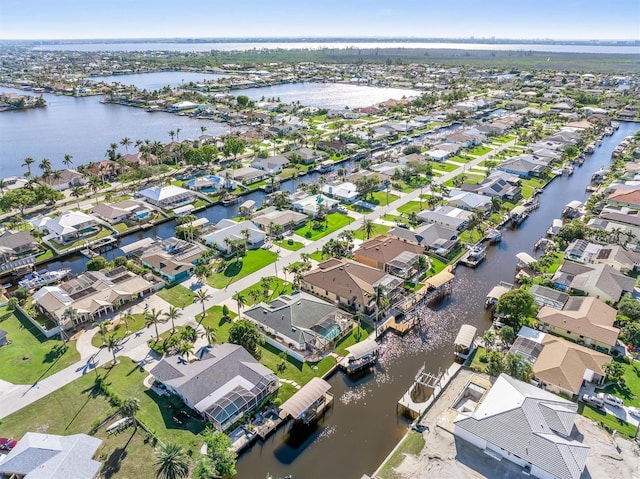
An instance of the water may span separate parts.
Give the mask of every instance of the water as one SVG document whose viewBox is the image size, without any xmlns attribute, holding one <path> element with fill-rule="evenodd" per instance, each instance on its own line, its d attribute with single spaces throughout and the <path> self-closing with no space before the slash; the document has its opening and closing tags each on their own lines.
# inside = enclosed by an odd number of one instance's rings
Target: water
<svg viewBox="0 0 640 479">
<path fill-rule="evenodd" d="M 453 49 L 476 50 L 556 52 L 577 53 L 631 54 L 640 54 L 640 47 L 632 46 L 581 44 L 491 43 L 427 42 L 415 42 L 405 41 L 391 42 L 387 41 L 357 42 L 351 41 L 341 42 L 301 41 L 299 42 L 222 42 L 198 43 L 170 42 L 141 42 L 56 44 L 35 46 L 35 50 L 52 51 L 79 51 L 86 52 L 109 51 L 164 51 L 187 52 L 204 52 L 213 50 L 222 51 L 242 51 L 268 49 L 284 49 L 288 50 L 297 49 L 368 49 L 410 48 L 417 49 Z"/>
<path fill-rule="evenodd" d="M 602 144 L 571 177 L 558 177 L 546 188 L 541 198 L 541 205 L 517 230 L 504 232 L 502 243 L 489 249 L 486 260 L 475 270 L 458 267 L 452 296 L 435 310 L 428 310 L 422 329 L 413 331 L 403 338 L 387 335 L 382 345 L 380 363 L 375 373 L 354 381 L 339 373 L 329 379 L 335 399 L 334 406 L 316 428 L 289 432 L 284 427 L 263 444 L 257 444 L 238 459 L 238 479 L 262 479 L 269 471 L 275 478 L 290 474 L 295 479 L 323 479 L 330 477 L 345 479 L 358 479 L 365 473 L 371 473 L 376 469 L 406 431 L 407 421 L 396 416 L 396 403 L 412 383 L 415 374 L 424 363 L 431 374 L 445 370 L 453 361 L 452 342 L 461 324 L 468 323 L 477 326 L 479 331 L 485 330 L 490 324 L 489 314 L 484 310 L 484 299 L 491 288 L 500 281 L 512 281 L 516 263 L 515 254 L 521 251 L 532 252 L 533 244 L 543 235 L 553 219 L 559 217 L 565 204 L 574 199 L 583 201 L 588 197 L 584 189 L 594 171 L 610 164 L 610 154 L 624 137 L 640 129 L 638 124 L 623 123 L 618 131 L 611 137 L 606 137 Z"/>
<path fill-rule="evenodd" d="M 89 77 L 90 80 L 108 83 L 112 83 L 116 82 L 126 86 L 134 86 L 141 90 L 156 91 L 168 85 L 173 88 L 190 82 L 197 83 L 220 79 L 229 77 L 229 75 L 207 73 L 193 72 L 169 71 L 171 72 L 157 72 L 133 74 Z"/>
<path fill-rule="evenodd" d="M 424 93 L 416 90 L 393 88 L 381 88 L 357 85 L 322 83 L 312 83 L 305 82 L 301 83 L 283 84 L 266 87 L 234 90 L 230 93 L 237 95 L 245 95 L 256 101 L 262 98 L 278 98 L 285 103 L 292 103 L 298 101 L 303 105 L 321 108 L 331 108 L 336 109 L 365 107 L 391 99 L 398 99 L 417 96 Z"/>
</svg>

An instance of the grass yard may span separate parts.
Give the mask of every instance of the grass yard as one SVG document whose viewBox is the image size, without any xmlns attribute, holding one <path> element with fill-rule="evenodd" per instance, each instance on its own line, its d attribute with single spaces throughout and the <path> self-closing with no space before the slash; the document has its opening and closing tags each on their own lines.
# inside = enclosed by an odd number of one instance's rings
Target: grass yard
<svg viewBox="0 0 640 479">
<path fill-rule="evenodd" d="M 276 252 L 260 249 L 255 250 L 248 250 L 245 256 L 238 261 L 232 260 L 224 263 L 222 271 L 211 274 L 207 279 L 207 284 L 213 288 L 222 289 L 232 283 L 250 274 L 251 274 L 276 261 L 277 257 Z"/>
<path fill-rule="evenodd" d="M 179 284 L 177 284 L 172 286 L 164 288 L 157 293 L 158 296 L 178 308 L 183 308 L 193 303 L 195 296 L 194 292 L 187 288 Z"/>
<path fill-rule="evenodd" d="M 431 261 L 431 268 L 428 272 L 430 276 L 437 274 L 443 270 L 448 266 L 448 265 L 449 264 L 444 262 L 439 259 L 429 256 L 429 260 Z"/>
<path fill-rule="evenodd" d="M 380 235 L 384 235 L 392 228 L 390 226 L 374 223 L 374 231 L 371 233 L 370 238 L 374 238 Z M 364 231 L 360 225 L 354 232 L 354 237 L 363 241 L 367 239 Z"/>
<path fill-rule="evenodd" d="M 400 216 L 393 215 L 389 214 L 385 214 L 380 217 L 382 220 L 396 223 L 397 222 L 403 222 L 406 220 Z"/>
<path fill-rule="evenodd" d="M 295 251 L 296 251 L 303 248 L 304 244 L 301 242 L 295 241 L 291 239 L 287 239 L 279 241 L 274 241 L 274 244 L 288 250 Z"/>
<path fill-rule="evenodd" d="M 293 285 L 281 278 L 277 278 L 274 276 L 269 276 L 270 281 L 271 281 L 269 289 L 265 297 L 264 290 L 259 282 L 239 292 L 245 297 L 246 306 L 251 306 L 261 301 L 268 302 L 283 294 L 290 294 L 293 290 Z M 258 293 L 253 293 L 254 290 Z"/>
<path fill-rule="evenodd" d="M 451 172 L 461 167 L 457 164 L 453 164 L 445 162 L 432 162 L 432 167 L 434 171 Z"/>
<path fill-rule="evenodd" d="M 640 361 L 634 361 L 632 365 L 621 361 L 619 362 L 625 367 L 624 380 L 624 384 L 620 385 L 611 385 L 606 387 L 604 391 L 619 397 L 624 400 L 625 406 L 631 406 L 640 407 Z"/>
<path fill-rule="evenodd" d="M 0 307 L 0 328 L 8 332 L 7 337 L 10 343 L 0 348 L 0 379 L 17 384 L 32 384 L 65 368 L 80 360 L 80 356 L 76 349 L 75 341 L 70 341 L 65 351 L 63 347 L 63 342 L 57 339 L 48 339 L 29 321 L 21 315 L 10 311 L 5 307 Z"/>
<path fill-rule="evenodd" d="M 623 436 L 632 438 L 635 435 L 636 427 L 620 419 L 613 415 L 585 404 L 580 403 L 578 412 L 584 416 L 596 422 L 610 431 L 613 430 L 617 430 Z"/>
<path fill-rule="evenodd" d="M 421 208 L 421 201 L 411 201 L 397 208 L 400 213 L 407 214 L 416 213 L 420 212 L 425 209 L 426 205 L 423 201 Z"/>
<path fill-rule="evenodd" d="M 309 221 L 306 225 L 294 231 L 296 234 L 310 240 L 314 241 L 334 232 L 355 221 L 353 217 L 339 213 L 333 213 L 326 215 L 326 222 Z M 319 225 L 319 228 L 313 228 L 314 224 Z"/>
<path fill-rule="evenodd" d="M 483 238 L 484 234 L 480 231 L 474 228 L 473 230 L 466 230 L 459 235 L 460 241 L 464 243 L 470 244 L 474 244 L 478 242 Z"/>
<path fill-rule="evenodd" d="M 124 222 L 121 222 L 113 225 L 112 226 L 117 232 L 121 234 L 127 231 L 127 230 L 131 228 Z"/>
<path fill-rule="evenodd" d="M 104 427 L 94 435 L 104 441 L 97 454 L 97 460 L 103 462 L 100 477 L 107 479 L 128 477 L 137 478 L 156 477 L 156 467 L 150 459 L 156 456 L 151 442 L 147 438 L 147 433 L 141 428 L 136 429 L 129 427 L 123 431 L 108 435 Z"/>
<path fill-rule="evenodd" d="M 371 326 L 363 322 L 360 327 L 356 326 L 352 329 L 352 331 L 339 342 L 335 349 L 335 353 L 341 356 L 345 356 L 348 352 L 346 348 L 366 339 L 373 330 Z"/>
<path fill-rule="evenodd" d="M 486 355 L 486 349 L 480 346 L 476 349 L 471 357 L 471 361 L 467 360 L 466 364 L 472 369 L 480 372 L 484 372 L 487 364 L 481 361 Z"/>
<path fill-rule="evenodd" d="M 132 314 L 133 319 L 128 322 L 128 328 L 129 334 L 131 334 L 141 330 L 145 327 L 145 319 L 144 314 Z M 115 334 L 115 337 L 119 339 L 124 338 L 127 334 L 127 328 L 123 321 L 117 320 L 108 334 Z M 99 332 L 92 337 L 92 345 L 95 347 L 102 347 L 104 343 L 104 339 L 101 333 Z"/>
<path fill-rule="evenodd" d="M 488 153 L 493 150 L 492 149 L 492 148 L 486 146 L 480 145 L 466 151 L 466 153 L 470 154 L 468 155 L 481 156 Z"/>
<path fill-rule="evenodd" d="M 44 251 L 37 256 L 36 257 L 36 262 L 39 262 L 44 261 L 50 259 L 54 257 L 54 253 L 52 249 L 44 245 L 41 246 L 44 248 Z"/>
<path fill-rule="evenodd" d="M 385 191 L 376 191 L 368 201 L 369 202 L 376 205 L 381 205 L 385 206 L 391 203 L 399 198 L 399 197 L 393 194 L 389 193 Z"/>
<path fill-rule="evenodd" d="M 325 258 L 323 258 L 322 253 L 320 250 L 317 250 L 310 254 L 310 258 L 318 262 L 321 262 L 325 260 Z"/>
<path fill-rule="evenodd" d="M 403 462 L 406 454 L 416 455 L 420 453 L 425 445 L 425 441 L 421 433 L 410 431 L 403 440 L 399 447 L 394 452 L 385 463 L 378 474 L 381 479 L 392 479 L 396 477 L 394 470 L 397 467 Z"/>
</svg>

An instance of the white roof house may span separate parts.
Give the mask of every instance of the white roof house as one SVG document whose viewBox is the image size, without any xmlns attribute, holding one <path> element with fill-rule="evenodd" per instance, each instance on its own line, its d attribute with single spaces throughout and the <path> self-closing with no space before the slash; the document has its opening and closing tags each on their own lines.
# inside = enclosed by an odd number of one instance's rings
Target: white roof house
<svg viewBox="0 0 640 479">
<path fill-rule="evenodd" d="M 462 231 L 467 227 L 469 219 L 473 214 L 473 213 L 451 206 L 439 206 L 433 210 L 429 210 L 421 212 L 416 216 L 424 222 L 439 224 L 453 229 L 458 231 Z"/>
<path fill-rule="evenodd" d="M 332 185 L 328 184 L 322 186 L 322 192 L 327 195 L 348 203 L 352 203 L 356 201 L 359 195 L 355 184 L 350 182 L 343 182 L 336 185 Z"/>
<path fill-rule="evenodd" d="M 486 196 L 475 193 L 458 190 L 452 190 L 449 195 L 448 204 L 461 209 L 470 210 L 478 209 L 484 211 L 488 211 L 491 207 L 491 198 Z"/>
<path fill-rule="evenodd" d="M 584 470 L 590 448 L 578 441 L 574 430 L 574 426 L 578 405 L 532 385 L 502 374 L 498 378 L 475 411 L 471 413 L 460 413 L 454 422 L 454 434 L 476 446 L 491 456 L 506 459 L 528 469 L 531 475 L 541 478 L 578 479 Z"/>
<path fill-rule="evenodd" d="M 66 211 L 59 216 L 51 218 L 47 216 L 29 221 L 34 227 L 42 230 L 48 235 L 43 239 L 57 239 L 63 242 L 70 238 L 78 236 L 80 230 L 84 229 L 91 226 L 99 224 L 97 218 L 92 215 L 84 213 L 80 211 Z"/>
<path fill-rule="evenodd" d="M 194 200 L 192 191 L 173 185 L 168 185 L 166 186 L 156 186 L 142 190 L 138 194 L 151 204 L 164 208 L 172 208 L 192 202 Z"/>
<path fill-rule="evenodd" d="M 317 212 L 320 205 L 325 205 L 330 211 L 340 203 L 336 200 L 323 195 L 309 195 L 293 202 L 292 203 L 292 207 L 295 211 L 299 211 L 308 215 L 315 215 Z"/>
<path fill-rule="evenodd" d="M 205 243 L 211 246 L 215 246 L 219 251 L 226 252 L 230 251 L 229 246 L 224 239 L 233 240 L 244 240 L 243 231 L 247 230 L 249 234 L 247 241 L 247 249 L 257 249 L 264 243 L 265 233 L 257 226 L 253 222 L 249 221 L 236 222 L 228 219 L 222 219 L 216 225 L 216 231 L 203 236 L 202 239 Z"/>
</svg>

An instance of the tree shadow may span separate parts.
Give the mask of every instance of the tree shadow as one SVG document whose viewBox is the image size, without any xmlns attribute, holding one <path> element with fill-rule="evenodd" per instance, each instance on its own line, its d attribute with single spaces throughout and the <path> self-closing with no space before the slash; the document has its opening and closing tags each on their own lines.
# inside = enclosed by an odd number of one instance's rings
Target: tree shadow
<svg viewBox="0 0 640 479">
<path fill-rule="evenodd" d="M 122 462 L 127 456 L 128 454 L 126 450 L 130 443 L 136 433 L 136 429 L 134 428 L 126 443 L 125 443 L 123 447 L 116 448 L 109 456 L 105 461 L 101 473 L 101 477 L 108 479 L 116 476 L 120 470 Z"/>
<path fill-rule="evenodd" d="M 223 273 L 225 277 L 234 277 L 238 275 L 241 271 L 243 267 L 243 262 L 241 259 L 240 261 L 236 261 L 230 264 L 225 268 L 224 273 Z"/>
</svg>

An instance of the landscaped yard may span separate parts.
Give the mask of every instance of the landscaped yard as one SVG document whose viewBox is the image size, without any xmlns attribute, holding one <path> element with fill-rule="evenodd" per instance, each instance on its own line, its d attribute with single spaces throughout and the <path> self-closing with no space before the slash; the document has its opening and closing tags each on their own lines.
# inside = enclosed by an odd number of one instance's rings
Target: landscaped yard
<svg viewBox="0 0 640 479">
<path fill-rule="evenodd" d="M 480 145 L 473 148 L 467 151 L 468 154 L 476 156 L 481 156 L 492 151 L 492 148 Z"/>
<path fill-rule="evenodd" d="M 158 296 L 178 308 L 183 308 L 193 303 L 195 296 L 194 292 L 187 288 L 179 284 L 177 284 L 172 286 L 164 288 L 157 293 Z"/>
<path fill-rule="evenodd" d="M 114 321 L 115 326 L 106 334 L 109 335 L 113 334 L 118 339 L 124 338 L 127 334 L 127 327 L 130 335 L 131 334 L 141 330 L 145 327 L 145 318 L 144 314 L 132 314 L 127 326 L 125 326 L 124 322 L 118 319 Z M 104 339 L 101 333 L 97 332 L 92 338 L 92 345 L 95 347 L 102 347 L 104 344 Z"/>
<path fill-rule="evenodd" d="M 293 239 L 287 239 L 279 241 L 274 241 L 274 244 L 288 250 L 295 251 L 296 251 L 303 248 L 304 244 L 300 242 L 292 240 Z"/>
<path fill-rule="evenodd" d="M 310 221 L 304 226 L 296 230 L 295 233 L 300 236 L 308 239 L 314 241 L 323 237 L 355 221 L 352 217 L 339 213 L 333 213 L 326 215 L 326 222 L 314 221 Z M 314 224 L 319 225 L 319 228 L 313 228 Z"/>
<path fill-rule="evenodd" d="M 453 164 L 445 162 L 433 162 L 432 165 L 433 170 L 435 171 L 440 170 L 438 171 L 450 172 L 460 168 L 460 165 Z"/>
<path fill-rule="evenodd" d="M 613 415 L 585 404 L 580 403 L 578 411 L 582 415 L 611 430 L 617 430 L 622 435 L 626 437 L 632 437 L 635 435 L 636 427 L 620 419 Z"/>
<path fill-rule="evenodd" d="M 82 246 L 88 242 L 90 242 L 113 235 L 115 233 L 110 229 L 105 228 L 107 227 L 100 226 L 100 231 L 94 235 L 84 237 L 72 243 L 66 244 L 62 244 L 57 242 L 53 240 L 48 240 L 51 244 L 57 251 L 61 251 L 76 247 Z"/>
<path fill-rule="evenodd" d="M 50 248 L 44 245 L 41 246 L 44 248 L 44 251 L 37 256 L 36 257 L 36 262 L 42 261 L 53 258 L 54 254 L 53 250 Z"/>
<path fill-rule="evenodd" d="M 25 318 L 19 317 L 13 312 L 4 307 L 0 307 L 0 329 L 7 331 L 7 338 L 11 343 L 0 348 L 0 379 L 17 384 L 32 384 L 63 369 L 80 360 L 80 356 L 76 349 L 75 341 L 69 341 L 66 351 L 63 346 L 63 342 L 57 339 L 48 339 L 30 322 Z"/>
<path fill-rule="evenodd" d="M 290 294 L 293 290 L 292 284 L 281 278 L 276 278 L 274 275 L 269 277 L 270 283 L 270 287 L 265 297 L 264 292 L 265 291 L 260 282 L 245 289 L 239 292 L 244 296 L 246 305 L 249 306 L 253 305 L 260 301 L 268 302 L 283 294 Z M 255 294 L 257 301 L 253 298 Z M 252 291 L 257 291 L 257 293 L 252 293 Z M 260 296 L 256 296 L 258 292 Z"/>
<path fill-rule="evenodd" d="M 428 273 L 432 276 L 442 271 L 449 264 L 444 262 L 439 259 L 429 256 L 429 260 L 431 261 L 431 268 Z"/>
<path fill-rule="evenodd" d="M 634 361 L 632 365 L 621 361 L 619 362 L 625 367 L 625 372 L 623 378 L 625 382 L 621 385 L 612 385 L 608 386 L 603 390 L 606 392 L 614 395 L 623 399 L 626 406 L 631 406 L 640 407 L 640 361 Z"/>
<path fill-rule="evenodd" d="M 360 327 L 357 326 L 352 329 L 352 331 L 339 342 L 335 349 L 335 353 L 341 356 L 346 356 L 347 352 L 346 348 L 366 339 L 373 330 L 371 326 L 363 322 Z"/>
<path fill-rule="evenodd" d="M 398 212 L 405 214 L 416 213 L 420 212 L 424 209 L 426 209 L 426 205 L 423 201 L 421 206 L 421 201 L 411 201 L 397 208 Z"/>
<path fill-rule="evenodd" d="M 373 193 L 372 198 L 371 197 L 366 201 L 373 204 L 386 206 L 399 198 L 399 197 L 393 194 L 389 193 L 385 191 L 377 191 Z"/>
<path fill-rule="evenodd" d="M 207 284 L 213 288 L 222 289 L 232 283 L 276 261 L 277 257 L 276 253 L 265 249 L 259 249 L 255 250 L 248 250 L 245 256 L 239 259 L 240 261 L 231 260 L 224 263 L 221 271 L 211 274 L 207 279 Z"/>
<path fill-rule="evenodd" d="M 315 251 L 309 255 L 311 259 L 316 260 L 314 261 L 320 262 L 325 261 L 323 260 L 327 259 L 322 256 L 322 252 L 319 250 L 317 250 Z"/>
<path fill-rule="evenodd" d="M 384 225 L 376 223 L 374 223 L 374 231 L 370 234 L 370 238 L 374 238 L 380 235 L 385 235 L 391 228 L 391 226 Z M 363 229 L 361 225 L 356 229 L 354 231 L 354 238 L 362 240 L 366 240 L 367 238 Z"/>
</svg>

